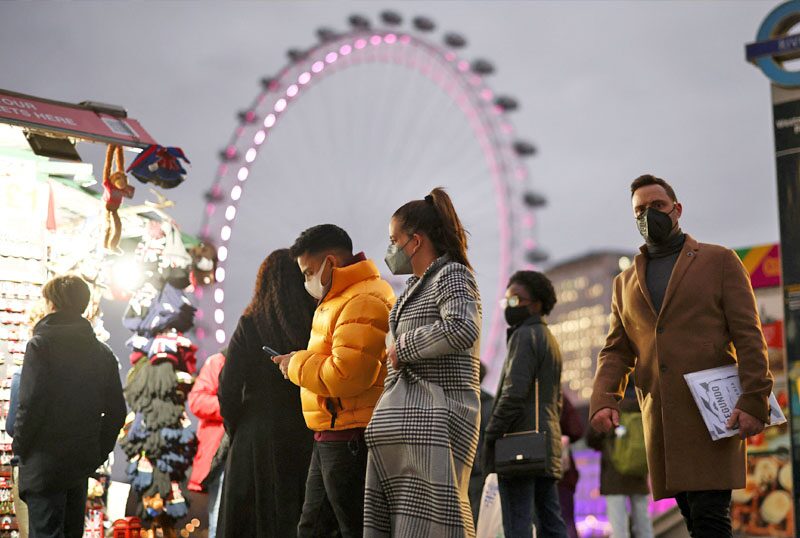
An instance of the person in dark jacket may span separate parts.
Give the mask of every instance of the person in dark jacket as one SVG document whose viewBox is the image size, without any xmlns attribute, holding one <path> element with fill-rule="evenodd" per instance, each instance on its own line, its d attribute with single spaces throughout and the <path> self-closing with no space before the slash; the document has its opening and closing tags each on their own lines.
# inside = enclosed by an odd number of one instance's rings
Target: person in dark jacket
<svg viewBox="0 0 800 538">
<path fill-rule="evenodd" d="M 649 496 L 650 492 L 647 475 L 641 476 L 626 475 L 617 471 L 611 459 L 615 434 L 614 430 L 604 434 L 590 427 L 587 436 L 587 445 L 601 452 L 600 493 L 606 499 L 606 513 L 612 528 L 612 538 L 627 538 L 631 537 L 629 519 L 633 522 L 633 535 L 637 538 L 653 538 L 654 532 L 649 514 Z M 627 388 L 624 399 L 620 403 L 620 412 L 638 412 L 639 408 L 632 382 Z M 630 514 L 626 505 L 630 501 Z"/>
<path fill-rule="evenodd" d="M 120 382 L 118 361 L 111 350 L 96 338 L 91 325 L 82 315 L 91 299 L 88 285 L 77 275 L 57 276 L 44 285 L 42 293 L 50 313 L 37 323 L 26 349 L 19 389 L 19 405 L 14 423 L 13 450 L 20 460 L 19 481 L 20 496 L 28 504 L 30 533 L 37 538 L 80 538 L 83 534 L 87 480 L 113 449 L 126 415 L 126 407 Z"/>
<path fill-rule="evenodd" d="M 546 470 L 542 475 L 518 477 L 497 476 L 501 501 L 504 531 L 507 538 L 531 537 L 533 520 L 536 518 L 538 535 L 550 538 L 566 538 L 567 532 L 560 511 L 557 483 L 562 475 L 561 455 L 562 449 L 560 421 L 562 403 L 561 380 L 562 361 L 559 346 L 543 319 L 556 304 L 556 296 L 551 282 L 543 274 L 533 271 L 517 271 L 510 279 L 503 304 L 508 325 L 508 351 L 501 375 L 491 418 L 485 432 L 484 469 L 485 473 L 494 472 L 494 443 L 506 434 L 534 430 L 538 421 L 540 431 L 548 435 Z M 539 414 L 536 418 L 535 381 L 539 384 Z"/>
<path fill-rule="evenodd" d="M 480 403 L 481 407 L 479 431 L 479 437 L 478 448 L 470 477 L 469 488 L 468 492 L 473 515 L 473 519 L 476 526 L 478 519 L 484 483 L 484 475 L 481 467 L 482 455 L 482 451 L 485 429 L 490 419 L 494 400 L 493 396 L 481 387 L 480 396 Z M 480 381 L 482 383 L 486 373 L 486 368 L 483 362 L 480 363 Z"/>
<path fill-rule="evenodd" d="M 312 453 L 313 433 L 306 428 L 301 408 L 299 387 L 286 379 L 262 346 L 284 353 L 305 348 L 316 303 L 305 290 L 303 277 L 296 262 L 287 249 L 280 249 L 270 254 L 260 266 L 252 300 L 242 316 L 228 346 L 227 359 L 221 373 L 218 394 L 221 415 L 231 440 L 224 476 L 223 493 L 217 527 L 217 536 L 227 538 L 282 538 L 296 535 L 304 500 L 306 479 Z"/>
<path fill-rule="evenodd" d="M 574 497 L 580 474 L 578 470 L 571 450 L 570 445 L 580 440 L 585 435 L 585 427 L 576 409 L 569 398 L 563 393 L 562 400 L 562 410 L 560 422 L 562 437 L 562 445 L 563 449 L 562 460 L 563 471 L 562 478 L 558 484 L 559 495 L 562 517 L 567 528 L 567 534 L 569 538 L 578 538 L 578 533 L 575 522 L 574 505 Z"/>
<path fill-rule="evenodd" d="M 18 457 L 14 456 L 11 460 L 12 470 L 12 499 L 15 513 L 19 529 L 19 538 L 28 538 L 29 534 L 28 523 L 28 513 L 27 506 L 23 500 L 19 496 L 19 465 Z M 9 406 L 6 418 L 5 430 L 7 434 L 13 438 L 16 415 L 19 404 L 19 385 L 22 371 L 18 370 L 13 373 L 11 382 Z"/>
</svg>

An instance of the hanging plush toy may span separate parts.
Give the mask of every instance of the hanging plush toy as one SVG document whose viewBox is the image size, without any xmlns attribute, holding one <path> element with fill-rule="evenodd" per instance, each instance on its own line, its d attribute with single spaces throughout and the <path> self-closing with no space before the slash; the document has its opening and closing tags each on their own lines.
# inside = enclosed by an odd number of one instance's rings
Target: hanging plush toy
<svg viewBox="0 0 800 538">
<path fill-rule="evenodd" d="M 124 170 L 123 150 L 121 146 L 108 145 L 103 174 L 103 199 L 106 210 L 106 227 L 103 246 L 106 250 L 121 253 L 118 247 L 122 231 L 121 221 L 118 212 L 124 198 L 132 198 L 134 193 L 134 187 L 129 185 Z M 116 162 L 116 170 L 112 172 L 112 162 L 115 158 Z"/>
<path fill-rule="evenodd" d="M 151 145 L 140 154 L 131 164 L 127 171 L 143 183 L 152 183 L 164 189 L 174 188 L 184 181 L 186 172 L 179 160 L 190 163 L 180 147 L 164 147 L 157 145 Z"/>
</svg>

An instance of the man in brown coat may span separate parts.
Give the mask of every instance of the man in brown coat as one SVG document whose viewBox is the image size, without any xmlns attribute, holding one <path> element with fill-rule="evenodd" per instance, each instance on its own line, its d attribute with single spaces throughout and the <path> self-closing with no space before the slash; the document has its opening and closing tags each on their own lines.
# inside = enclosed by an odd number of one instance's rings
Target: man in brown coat
<svg viewBox="0 0 800 538">
<path fill-rule="evenodd" d="M 613 288 L 611 324 L 606 343 L 599 356 L 590 408 L 592 428 L 604 433 L 619 424 L 619 402 L 622 398 L 630 375 L 635 370 L 636 393 L 642 410 L 649 467 L 655 499 L 675 497 L 692 536 L 707 538 L 732 536 L 729 510 L 731 490 L 745 487 L 746 463 L 745 439 L 762 431 L 769 418 L 768 398 L 772 388 L 772 378 L 768 368 L 767 350 L 749 277 L 734 251 L 715 245 L 703 244 L 682 233 L 677 223 L 683 211 L 672 188 L 662 179 L 645 174 L 631 184 L 632 202 L 638 228 L 646 241 L 633 266 L 616 277 Z M 713 442 L 683 376 L 693 372 L 737 363 L 743 392 L 727 427 L 739 427 L 740 435 Z"/>
</svg>

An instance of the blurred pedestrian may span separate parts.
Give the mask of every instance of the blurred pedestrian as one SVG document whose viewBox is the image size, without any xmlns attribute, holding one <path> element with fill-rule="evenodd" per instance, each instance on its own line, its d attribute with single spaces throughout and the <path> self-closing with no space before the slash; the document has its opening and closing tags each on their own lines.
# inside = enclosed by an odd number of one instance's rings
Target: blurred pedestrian
<svg viewBox="0 0 800 538">
<path fill-rule="evenodd" d="M 207 358 L 188 397 L 189 410 L 199 419 L 197 432 L 198 444 L 188 485 L 190 491 L 206 491 L 208 495 L 208 513 L 209 521 L 208 538 L 215 538 L 221 495 L 223 473 L 219 473 L 209 481 L 206 480 L 211 470 L 212 462 L 225 433 L 218 395 L 220 374 L 225 362 L 226 349 Z"/>
<path fill-rule="evenodd" d="M 19 489 L 21 498 L 27 503 L 30 534 L 37 538 L 80 538 L 83 534 L 88 478 L 106 459 L 114 447 L 127 412 L 119 374 L 119 363 L 110 348 L 97 340 L 91 324 L 82 315 L 90 301 L 90 290 L 85 281 L 74 274 L 54 277 L 41 288 L 48 314 L 36 324 L 26 350 L 19 387 L 19 404 L 14 422 L 13 452 L 19 459 Z"/>
<path fill-rule="evenodd" d="M 675 497 L 692 537 L 728 537 L 732 535 L 730 515 L 731 490 L 746 487 L 746 438 L 761 432 L 769 420 L 768 400 L 773 384 L 769 369 L 766 346 L 748 273 L 734 251 L 717 245 L 699 243 L 678 226 L 683 209 L 670 185 L 661 178 L 646 174 L 633 181 L 630 188 L 633 216 L 645 243 L 633 264 L 614 279 L 610 327 L 605 346 L 599 354 L 590 408 L 591 426 L 603 434 L 619 426 L 619 408 L 630 374 L 634 371 L 637 396 L 642 409 L 648 461 L 654 498 Z M 740 435 L 713 441 L 683 376 L 688 373 L 737 364 L 742 393 L 728 422 L 729 429 L 738 426 Z"/>
<path fill-rule="evenodd" d="M 630 538 L 630 520 L 633 525 L 633 537 L 638 538 L 653 538 L 654 533 L 649 513 L 649 497 L 650 491 L 647 472 L 635 474 L 620 472 L 613 463 L 616 434 L 614 430 L 602 434 L 591 427 L 586 439 L 589 446 L 601 452 L 600 483 L 600 494 L 606 498 L 606 513 L 612 528 L 611 538 Z M 629 384 L 624 398 L 620 403 L 620 413 L 638 414 L 641 422 L 641 415 L 635 393 L 632 389 L 633 385 Z M 620 432 L 623 436 L 629 432 Z"/>
<path fill-rule="evenodd" d="M 388 313 L 395 299 L 391 286 L 381 278 L 377 266 L 362 253 L 354 254 L 352 242 L 347 232 L 331 223 L 304 230 L 291 248 L 291 253 L 305 277 L 308 294 L 318 302 L 308 344 L 292 347 L 290 353 L 274 358 L 286 377 L 300 387 L 307 427 L 315 432 L 312 460 L 308 475 L 303 512 L 297 532 L 299 537 L 315 537 L 338 532 L 343 538 L 358 537 L 363 534 L 364 486 L 367 452 L 363 433 L 372 415 L 373 409 L 382 392 L 385 374 L 385 339 L 388 328 Z"/>
<path fill-rule="evenodd" d="M 402 536 L 471 537 L 475 534 L 468 493 L 469 479 L 477 447 L 480 405 L 479 366 L 479 343 L 481 324 L 480 298 L 474 274 L 467 257 L 466 233 L 447 193 L 438 187 L 424 198 L 403 204 L 392 216 L 389 228 L 390 244 L 386 258 L 389 269 L 396 275 L 412 275 L 391 313 L 385 393 L 379 402 L 367 431 L 369 454 L 364 521 L 366 536 Z"/>
<path fill-rule="evenodd" d="M 519 476 L 497 475 L 506 538 L 529 538 L 536 520 L 538 535 L 550 538 L 562 538 L 567 536 L 567 529 L 561 515 L 557 483 L 562 475 L 562 440 L 560 423 L 562 404 L 561 380 L 562 360 L 558 344 L 544 320 L 556 303 L 556 295 L 551 282 L 543 273 L 532 271 L 519 271 L 511 275 L 503 302 L 508 329 L 508 349 L 496 394 L 494 408 L 485 435 L 484 469 L 486 473 L 495 472 L 494 464 L 495 442 L 505 435 L 537 429 L 547 435 L 545 468 L 541 473 Z"/>
<path fill-rule="evenodd" d="M 582 439 L 585 433 L 585 427 L 578 412 L 568 396 L 562 390 L 562 409 L 560 422 L 562 437 L 562 477 L 558 484 L 559 497 L 562 516 L 567 528 L 567 537 L 572 538 L 578 538 L 578 533 L 575 522 L 575 507 L 574 498 L 580 474 L 575 462 L 572 451 L 572 445 Z"/>
<path fill-rule="evenodd" d="M 480 394 L 480 410 L 479 440 L 476 454 L 470 476 L 469 487 L 469 496 L 473 519 L 474 524 L 477 526 L 479 512 L 484 483 L 484 475 L 481 466 L 481 458 L 484 435 L 486 426 L 490 418 L 494 399 L 492 395 L 485 391 L 481 385 Z M 480 364 L 480 382 L 482 383 L 486 374 L 486 367 L 482 361 Z"/>
<path fill-rule="evenodd" d="M 306 475 L 311 455 L 312 439 L 303 421 L 299 391 L 296 386 L 286 380 L 262 346 L 284 351 L 303 346 L 310 329 L 314 303 L 305 292 L 301 273 L 287 248 L 273 251 L 263 262 L 259 269 L 252 298 L 240 319 L 228 346 L 227 358 L 220 374 L 218 395 L 221 415 L 232 440 L 224 473 L 222 501 L 217 526 L 217 535 L 226 538 L 282 538 L 294 535 L 303 505 Z"/>
</svg>

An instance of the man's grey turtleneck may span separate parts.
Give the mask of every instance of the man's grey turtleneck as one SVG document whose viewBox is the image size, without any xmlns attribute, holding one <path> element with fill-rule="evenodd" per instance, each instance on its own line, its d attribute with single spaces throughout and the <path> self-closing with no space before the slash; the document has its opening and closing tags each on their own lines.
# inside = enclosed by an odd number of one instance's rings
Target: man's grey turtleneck
<svg viewBox="0 0 800 538">
<path fill-rule="evenodd" d="M 685 234 L 678 227 L 667 240 L 659 244 L 647 242 L 647 254 L 646 283 L 654 307 L 657 314 L 661 311 L 667 288 L 672 272 L 685 242 Z"/>
</svg>

